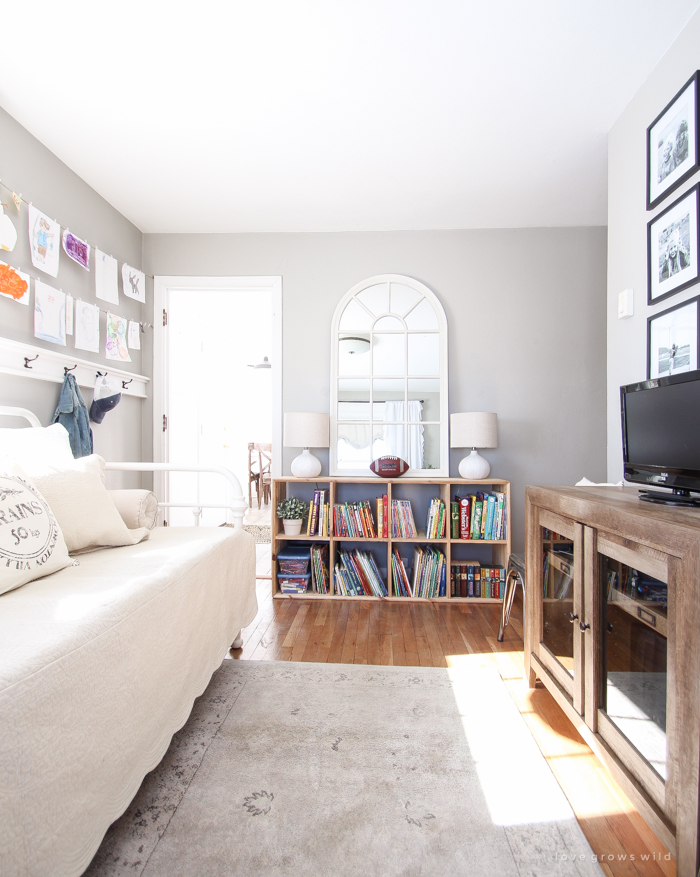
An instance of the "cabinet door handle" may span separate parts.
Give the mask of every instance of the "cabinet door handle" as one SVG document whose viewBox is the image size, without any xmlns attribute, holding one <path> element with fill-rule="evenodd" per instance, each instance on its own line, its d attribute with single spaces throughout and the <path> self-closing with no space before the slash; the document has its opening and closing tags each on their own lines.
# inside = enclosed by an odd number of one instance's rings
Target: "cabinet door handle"
<svg viewBox="0 0 700 877">
<path fill-rule="evenodd" d="M 580 621 L 579 623 L 579 627 L 581 632 L 585 632 L 588 629 L 590 629 L 590 624 Z"/>
<path fill-rule="evenodd" d="M 576 614 L 574 614 L 570 612 L 569 615 L 570 623 L 573 624 L 575 620 L 576 620 L 580 617 Z"/>
<path fill-rule="evenodd" d="M 607 628 L 608 632 L 612 632 L 613 630 L 613 624 L 609 622 L 607 624 Z"/>
</svg>

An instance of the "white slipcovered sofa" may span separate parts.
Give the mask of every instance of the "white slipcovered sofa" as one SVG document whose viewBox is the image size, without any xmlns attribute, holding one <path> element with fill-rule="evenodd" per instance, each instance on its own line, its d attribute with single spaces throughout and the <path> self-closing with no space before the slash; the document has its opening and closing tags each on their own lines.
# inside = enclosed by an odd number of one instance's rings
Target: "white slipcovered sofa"
<svg viewBox="0 0 700 877">
<path fill-rule="evenodd" d="M 0 595 L 0 873 L 5 877 L 79 875 L 87 867 L 110 823 L 125 810 L 146 775 L 162 758 L 174 733 L 187 721 L 194 699 L 202 693 L 234 640 L 256 614 L 254 541 L 242 528 L 157 528 L 138 544 L 89 551 L 76 557 L 77 563 Z M 140 516 L 127 495 L 118 498 L 125 520 Z"/>
</svg>

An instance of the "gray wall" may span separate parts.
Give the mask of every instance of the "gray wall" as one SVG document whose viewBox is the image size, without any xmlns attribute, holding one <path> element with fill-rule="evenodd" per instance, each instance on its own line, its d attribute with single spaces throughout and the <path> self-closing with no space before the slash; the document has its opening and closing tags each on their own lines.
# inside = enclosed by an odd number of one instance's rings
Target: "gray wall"
<svg viewBox="0 0 700 877">
<path fill-rule="evenodd" d="M 646 212 L 646 129 L 700 65 L 700 12 L 697 12 L 617 120 L 609 133 L 608 168 L 608 329 L 607 333 L 608 387 L 607 419 L 608 425 L 608 479 L 615 482 L 623 476 L 619 386 L 646 379 L 646 342 L 647 318 L 698 294 L 700 286 L 696 285 L 653 306 L 647 306 L 646 247 L 647 222 L 698 181 L 698 173 L 665 199 L 652 211 Z M 617 319 L 617 300 L 619 292 L 628 288 L 634 289 L 634 317 L 623 320 Z"/>
<path fill-rule="evenodd" d="M 283 275 L 283 409 L 329 411 L 330 325 L 335 306 L 349 288 L 366 277 L 387 272 L 404 274 L 422 281 L 438 295 L 449 319 L 450 411 L 493 410 L 499 414 L 500 447 L 484 453 L 492 465 L 492 474 L 513 481 L 514 547 L 523 550 L 525 484 L 572 484 L 583 476 L 602 481 L 605 474 L 605 306 L 606 230 L 602 228 L 539 229 L 308 234 L 144 235 L 144 270 L 155 275 Z M 464 451 L 452 451 L 451 471 L 454 476 Z M 295 452 L 284 450 L 284 470 L 287 474 Z M 327 455 L 320 454 L 327 473 Z"/>
<path fill-rule="evenodd" d="M 0 141 L 2 145 L 2 180 L 39 209 L 93 245 L 136 267 L 140 267 L 142 259 L 142 233 L 9 115 L 0 108 Z M 142 460 L 144 433 L 151 446 L 150 419 L 143 416 L 150 403 L 124 397 L 119 406 L 107 416 L 102 425 L 93 425 L 96 452 L 111 460 Z M 97 300 L 94 291 L 94 259 L 91 255 L 91 270 L 87 272 L 61 252 L 58 276 L 55 280 L 32 266 L 29 249 L 27 206 L 18 214 L 6 189 L 0 192 L 18 232 L 18 242 L 13 252 L 0 254 L 0 259 L 74 296 L 107 307 L 106 303 Z M 0 375 L 0 404 L 20 405 L 34 411 L 45 425 L 51 422 L 60 390 L 59 384 Z M 3 336 L 70 355 L 74 340 L 69 336 L 65 349 L 33 337 L 33 283 L 30 307 L 20 305 L 4 296 L 0 297 L 0 332 Z M 119 366 L 125 370 L 151 376 L 151 331 L 144 336 L 146 347 L 141 351 L 132 351 L 132 363 Z M 114 309 L 119 315 L 144 321 L 146 308 L 120 294 L 120 303 Z M 78 351 L 78 358 L 92 360 L 104 371 L 107 366 L 104 351 L 105 315 L 101 314 L 101 355 Z M 138 484 L 140 477 L 112 475 L 111 483 Z M 91 390 L 81 389 L 89 407 L 92 397 Z M 152 280 L 147 285 L 147 295 L 152 298 Z M 18 425 L 16 421 L 0 425 Z"/>
</svg>

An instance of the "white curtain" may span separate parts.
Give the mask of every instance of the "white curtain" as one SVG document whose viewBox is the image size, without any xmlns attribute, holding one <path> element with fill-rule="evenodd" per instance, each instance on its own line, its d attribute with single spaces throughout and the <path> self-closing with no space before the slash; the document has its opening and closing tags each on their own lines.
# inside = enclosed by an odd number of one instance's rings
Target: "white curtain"
<svg viewBox="0 0 700 877">
<path fill-rule="evenodd" d="M 411 423 L 404 427 L 404 423 L 384 424 L 384 437 L 385 453 L 399 457 L 408 463 L 411 468 L 418 469 L 423 469 L 424 454 L 424 427 L 418 423 Z M 385 402 L 384 416 L 386 421 L 422 421 L 422 415 L 423 403 L 417 399 L 406 402 Z"/>
</svg>

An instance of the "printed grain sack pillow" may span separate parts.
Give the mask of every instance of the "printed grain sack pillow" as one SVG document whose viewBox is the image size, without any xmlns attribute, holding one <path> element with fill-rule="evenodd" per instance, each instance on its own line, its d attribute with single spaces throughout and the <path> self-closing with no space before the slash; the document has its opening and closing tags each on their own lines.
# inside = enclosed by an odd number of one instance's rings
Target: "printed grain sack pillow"
<svg viewBox="0 0 700 877">
<path fill-rule="evenodd" d="M 0 464 L 0 594 L 4 594 L 29 582 L 62 569 L 72 563 L 62 532 L 48 503 L 36 487 L 14 462 L 3 460 Z"/>
</svg>

